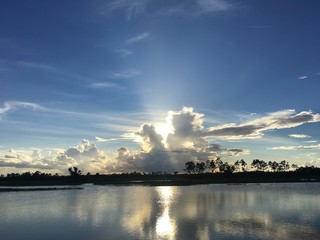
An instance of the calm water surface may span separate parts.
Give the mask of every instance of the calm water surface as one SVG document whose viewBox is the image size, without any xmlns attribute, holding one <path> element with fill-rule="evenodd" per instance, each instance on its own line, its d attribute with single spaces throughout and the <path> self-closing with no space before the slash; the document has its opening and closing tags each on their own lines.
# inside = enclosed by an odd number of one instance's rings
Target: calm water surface
<svg viewBox="0 0 320 240">
<path fill-rule="evenodd" d="M 320 239 L 320 183 L 293 183 L 285 184 L 204 185 L 171 187 L 126 186 L 84 186 L 83 190 L 48 191 L 30 192 L 0 192 L 0 239 L 4 240 L 11 239 L 33 240 L 38 239 L 88 239 L 92 240 L 105 239 Z"/>
</svg>

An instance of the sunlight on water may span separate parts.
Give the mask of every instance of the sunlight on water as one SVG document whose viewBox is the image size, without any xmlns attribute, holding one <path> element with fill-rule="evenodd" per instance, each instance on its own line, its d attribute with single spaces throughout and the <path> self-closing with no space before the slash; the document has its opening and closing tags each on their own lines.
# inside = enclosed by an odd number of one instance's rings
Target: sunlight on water
<svg viewBox="0 0 320 240">
<path fill-rule="evenodd" d="M 320 183 L 306 184 L 280 184 L 214 185 L 184 186 L 177 187 L 165 186 L 161 187 L 131 186 L 120 187 L 110 186 L 87 186 L 80 191 L 30 192 L 8 193 L 0 193 L 0 240 L 18 239 L 31 240 L 44 239 L 48 240 L 65 239 L 89 240 L 120 239 L 216 239 L 228 240 L 232 239 L 261 240 L 277 239 L 281 240 L 294 239 L 319 239 L 320 233 Z"/>
<path fill-rule="evenodd" d="M 165 209 L 160 217 L 158 217 L 156 225 L 156 231 L 158 236 L 162 237 L 166 237 L 166 239 L 174 239 L 175 224 L 173 222 L 170 218 L 168 209 Z"/>
<path fill-rule="evenodd" d="M 157 218 L 156 227 L 156 232 L 159 237 L 167 239 L 175 239 L 175 227 L 176 229 L 175 222 L 170 217 L 169 215 L 171 198 L 173 194 L 172 189 L 174 187 L 167 186 L 163 186 L 161 187 L 157 187 L 156 189 L 160 197 L 161 201 L 160 200 L 162 210 L 161 215 Z"/>
</svg>

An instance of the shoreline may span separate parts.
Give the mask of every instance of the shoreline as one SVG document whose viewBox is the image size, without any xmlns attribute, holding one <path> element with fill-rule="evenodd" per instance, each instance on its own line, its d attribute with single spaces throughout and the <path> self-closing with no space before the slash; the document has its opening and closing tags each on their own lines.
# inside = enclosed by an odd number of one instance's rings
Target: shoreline
<svg viewBox="0 0 320 240">
<path fill-rule="evenodd" d="M 0 178 L 0 187 L 23 187 L 32 186 L 42 188 L 50 186 L 60 187 L 61 188 L 66 186 L 71 187 L 77 187 L 83 184 L 106 185 L 114 185 L 118 186 L 125 185 L 165 186 L 178 186 L 204 184 L 230 184 L 253 183 L 265 183 L 316 182 L 320 182 L 320 171 L 306 172 L 301 173 L 293 172 L 252 172 L 230 173 L 215 173 L 193 174 L 123 174 L 101 175 L 88 175 L 66 176 L 44 176 L 12 177 Z"/>
<path fill-rule="evenodd" d="M 0 181 L 0 192 L 19 191 L 42 191 L 65 190 L 80 190 L 84 188 L 82 186 L 87 184 L 105 186 L 109 185 L 116 186 L 185 186 L 207 184 L 227 184 L 268 183 L 297 183 L 316 182 L 320 182 L 320 178 L 315 176 L 299 178 L 287 177 L 277 178 L 267 177 L 254 177 L 236 178 L 230 175 L 228 179 L 224 176 L 207 178 L 195 175 L 188 175 L 186 176 L 182 176 L 170 178 L 166 178 L 164 177 L 151 179 L 142 177 L 143 178 L 118 178 L 102 177 L 93 179 L 64 177 L 64 179 L 52 180 L 44 180 L 14 181 Z M 32 188 L 22 188 L 24 187 L 34 187 Z"/>
</svg>

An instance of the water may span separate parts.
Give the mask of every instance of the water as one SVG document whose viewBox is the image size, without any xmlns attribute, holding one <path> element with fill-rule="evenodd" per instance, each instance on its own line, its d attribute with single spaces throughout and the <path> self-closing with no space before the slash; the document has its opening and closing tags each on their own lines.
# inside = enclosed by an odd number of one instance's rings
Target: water
<svg viewBox="0 0 320 240">
<path fill-rule="evenodd" d="M 320 239 L 320 183 L 293 183 L 287 184 L 204 185 L 168 187 L 128 186 L 84 186 L 83 190 L 46 191 L 32 192 L 0 192 L 0 240 L 19 239 L 27 240 L 44 239 L 88 239 L 92 240 L 109 239 L 309 239 Z"/>
</svg>

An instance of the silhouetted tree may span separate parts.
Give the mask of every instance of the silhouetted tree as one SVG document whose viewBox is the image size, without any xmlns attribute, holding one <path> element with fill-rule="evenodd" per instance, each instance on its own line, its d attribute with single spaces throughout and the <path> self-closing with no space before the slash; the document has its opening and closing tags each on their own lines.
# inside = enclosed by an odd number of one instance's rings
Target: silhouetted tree
<svg viewBox="0 0 320 240">
<path fill-rule="evenodd" d="M 69 169 L 68 167 L 69 174 L 72 176 L 80 176 L 82 173 L 83 172 L 76 167 L 70 167 Z"/>
<path fill-rule="evenodd" d="M 275 162 L 269 161 L 268 164 L 269 168 L 274 172 L 276 172 L 278 169 L 279 163 L 278 163 L 274 161 Z"/>
<path fill-rule="evenodd" d="M 278 171 L 287 171 L 290 167 L 289 163 L 286 161 L 284 160 L 280 162 L 278 166 Z"/>
<path fill-rule="evenodd" d="M 222 172 L 221 169 L 223 170 L 223 166 L 222 168 L 223 162 L 220 158 L 221 157 L 217 157 L 217 159 L 215 161 L 216 168 L 214 168 L 219 170 L 219 172 Z"/>
<path fill-rule="evenodd" d="M 196 166 L 194 162 L 192 161 L 187 162 L 185 163 L 185 167 L 184 171 L 185 171 L 190 174 L 195 172 Z"/>
<path fill-rule="evenodd" d="M 295 170 L 298 169 L 298 165 L 296 164 L 292 164 L 291 167 L 291 169 Z"/>
<path fill-rule="evenodd" d="M 32 176 L 35 177 L 39 177 L 41 174 L 41 172 L 39 171 L 37 171 L 33 173 Z"/>
<path fill-rule="evenodd" d="M 254 159 L 251 164 L 251 167 L 257 171 L 264 171 L 268 166 L 268 165 L 265 161 L 257 159 Z"/>
<path fill-rule="evenodd" d="M 203 162 L 199 163 L 197 163 L 195 167 L 195 170 L 198 174 L 203 173 L 206 168 L 205 163 Z"/>
<path fill-rule="evenodd" d="M 215 160 L 207 161 L 207 165 L 206 168 L 213 173 L 216 172 L 217 168 L 219 170 L 221 165 L 223 164 L 222 160 L 219 157 Z"/>
<path fill-rule="evenodd" d="M 219 170 L 221 171 L 219 172 L 228 173 L 233 173 L 235 169 L 235 168 L 232 164 L 231 166 L 228 162 L 224 162 L 226 163 L 221 164 Z"/>
<path fill-rule="evenodd" d="M 241 160 L 237 160 L 234 165 L 236 171 L 237 170 L 239 172 L 244 172 L 245 170 L 245 168 L 247 164 L 242 158 Z"/>
</svg>

